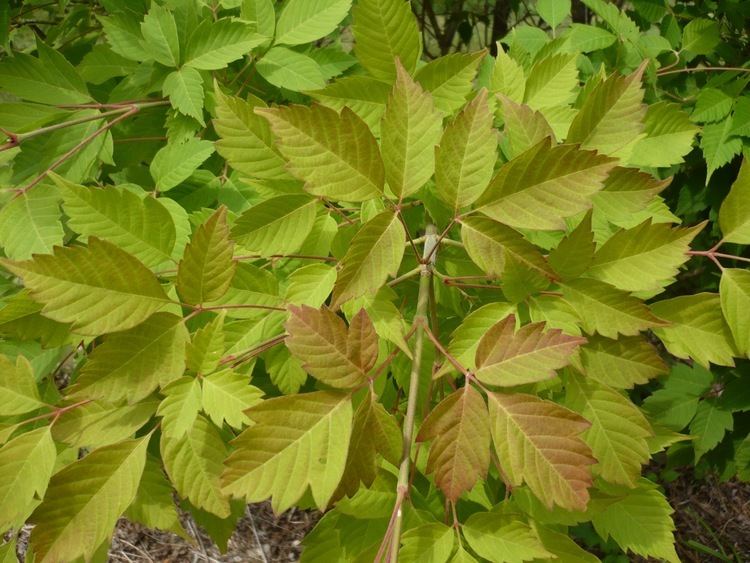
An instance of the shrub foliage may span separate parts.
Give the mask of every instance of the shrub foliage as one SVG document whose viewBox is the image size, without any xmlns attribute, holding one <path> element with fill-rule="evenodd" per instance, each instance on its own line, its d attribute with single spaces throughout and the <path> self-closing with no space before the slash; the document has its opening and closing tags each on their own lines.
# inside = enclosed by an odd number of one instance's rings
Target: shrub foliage
<svg viewBox="0 0 750 563">
<path fill-rule="evenodd" d="M 2 158 L 0 365 L 0 532 L 33 523 L 29 547 L 37 563 L 103 558 L 119 516 L 183 535 L 175 501 L 224 546 L 245 504 L 269 500 L 277 513 L 298 505 L 327 511 L 305 542 L 302 561 L 598 561 L 575 541 L 595 535 L 626 552 L 676 562 L 671 508 L 656 484 L 641 474 L 652 455 L 664 450 L 699 461 L 720 444 L 747 402 L 732 366 L 750 352 L 750 274 L 724 245 L 750 245 L 750 164 L 745 164 L 707 223 L 685 196 L 677 200 L 686 222 L 677 217 L 668 186 L 690 152 L 707 161 L 706 181 L 742 150 L 749 115 L 738 72 L 723 74 L 688 103 L 674 92 L 703 86 L 684 64 L 712 56 L 719 41 L 719 25 L 703 17 L 683 23 L 652 2 L 630 15 L 601 0 L 586 0 L 597 20 L 570 25 L 565 2 L 536 2 L 539 27 L 516 26 L 491 57 L 486 51 L 452 53 L 424 63 L 419 23 L 404 0 L 255 0 L 211 2 L 103 0 L 95 6 L 72 6 L 58 27 L 32 41 L 23 26 L 3 38 L 11 54 L 0 63 Z M 747 476 L 750 442 L 734 434 L 722 470 Z M 678 278 L 692 258 L 715 270 L 703 288 Z M 83 21 L 95 34 L 68 37 Z M 0 11 L 22 21 L 24 7 Z"/>
</svg>

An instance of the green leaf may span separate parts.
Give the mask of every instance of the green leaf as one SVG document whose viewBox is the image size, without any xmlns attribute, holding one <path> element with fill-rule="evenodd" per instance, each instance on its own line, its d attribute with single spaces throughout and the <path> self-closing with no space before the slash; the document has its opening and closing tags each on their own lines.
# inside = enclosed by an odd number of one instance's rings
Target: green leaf
<svg viewBox="0 0 750 563">
<path fill-rule="evenodd" d="M 689 259 L 689 244 L 703 227 L 704 223 L 688 228 L 673 228 L 669 224 L 654 223 L 649 219 L 634 228 L 618 231 L 601 246 L 597 250 L 587 275 L 605 282 L 625 291 L 651 291 L 659 289 L 678 273 L 679 267 Z M 660 313 L 654 311 L 658 318 Z"/>
<path fill-rule="evenodd" d="M 257 32 L 262 35 L 268 40 L 274 37 L 275 32 L 276 20 L 273 0 L 243 0 L 240 9 L 240 15 L 241 19 L 254 23 Z"/>
<path fill-rule="evenodd" d="M 581 150 L 572 145 L 553 146 L 548 138 L 501 166 L 477 204 L 483 213 L 512 227 L 542 230 L 561 230 L 565 228 L 564 218 L 577 214 L 591 207 L 591 197 L 601 189 L 609 171 L 613 168 L 615 161 L 592 151 Z"/>
<path fill-rule="evenodd" d="M 307 374 L 301 365 L 300 361 L 293 357 L 285 347 L 274 347 L 265 354 L 264 363 L 272 383 L 285 395 L 289 395 L 297 393 L 307 380 Z"/>
<path fill-rule="evenodd" d="M 239 21 L 224 19 L 216 21 L 206 19 L 194 30 L 187 44 L 184 57 L 184 64 L 195 69 L 204 70 L 216 70 L 224 68 L 230 63 L 244 56 L 255 47 L 266 41 L 266 37 L 255 33 L 255 27 Z"/>
<path fill-rule="evenodd" d="M 497 513 L 487 512 L 476 512 L 462 525 L 462 530 L 470 547 L 481 557 L 494 563 L 521 563 L 535 559 L 548 559 L 554 556 L 545 549 L 534 529 L 525 523 L 514 518 Z"/>
<path fill-rule="evenodd" d="M 652 176 L 638 171 L 632 168 L 615 167 L 604 182 L 604 188 L 593 196 L 593 202 L 595 211 L 603 213 L 609 221 L 619 225 L 633 220 L 633 217 L 648 207 L 649 203 L 654 201 L 654 197 L 668 186 L 671 180 L 658 180 Z"/>
<path fill-rule="evenodd" d="M 555 272 L 564 280 L 572 280 L 584 274 L 593 260 L 595 250 L 594 235 L 592 228 L 592 214 L 587 214 L 584 218 L 548 255 L 548 262 Z"/>
<path fill-rule="evenodd" d="M 364 224 L 351 241 L 348 249 L 341 261 L 341 265 L 333 292 L 333 299 L 331 307 L 335 309 L 348 300 L 366 295 L 374 295 L 385 282 L 389 275 L 395 276 L 402 261 L 406 242 L 405 232 L 397 216 L 386 210 Z"/>
<path fill-rule="evenodd" d="M 555 556 L 558 563 L 600 563 L 600 559 L 594 555 L 587 552 L 582 548 L 567 534 L 554 531 L 548 528 L 541 527 L 537 527 L 536 530 L 545 548 Z M 535 560 L 537 562 L 542 560 Z"/>
<path fill-rule="evenodd" d="M 290 306 L 289 310 L 291 314 L 286 324 L 288 335 L 286 345 L 290 352 L 302 362 L 304 367 L 311 375 L 327 385 L 338 388 L 352 388 L 365 383 L 367 375 L 374 365 L 378 355 L 378 339 L 371 321 L 364 310 L 360 310 L 348 328 L 341 318 L 327 308 L 315 309 L 304 305 L 300 307 Z"/>
<path fill-rule="evenodd" d="M 168 67 L 178 67 L 180 62 L 180 48 L 178 30 L 174 15 L 166 8 L 154 3 L 149 10 L 141 24 L 141 31 L 144 41 L 144 47 L 150 58 Z"/>
<path fill-rule="evenodd" d="M 435 170 L 435 148 L 439 141 L 442 133 L 442 121 L 440 113 L 436 111 L 432 99 L 409 75 L 398 60 L 396 66 L 397 78 L 388 100 L 381 122 L 381 147 L 386 180 L 390 189 L 397 198 L 402 199 L 415 193 L 429 180 Z"/>
<path fill-rule="evenodd" d="M 526 83 L 523 68 L 503 50 L 502 44 L 498 41 L 497 45 L 497 55 L 490 80 L 490 90 L 491 92 L 500 94 L 519 104 L 523 101 Z"/>
<path fill-rule="evenodd" d="M 102 25 L 106 38 L 114 53 L 118 54 L 132 61 L 143 61 L 150 60 L 152 56 L 147 48 L 144 44 L 143 37 L 138 21 L 127 14 L 121 13 L 114 13 L 107 16 L 97 16 L 97 18 Z"/>
<path fill-rule="evenodd" d="M 546 323 L 530 323 L 515 331 L 516 320 L 514 315 L 510 315 L 493 325 L 482 337 L 476 351 L 476 377 L 485 384 L 507 387 L 541 381 L 555 377 L 555 370 L 567 366 L 571 356 L 581 344 L 587 342 L 583 338 L 565 335 L 557 329 L 545 331 Z"/>
<path fill-rule="evenodd" d="M 157 528 L 184 536 L 185 533 L 180 523 L 173 498 L 173 491 L 171 483 L 167 480 L 161 465 L 161 460 L 157 461 L 154 457 L 148 456 L 135 499 L 124 515 L 130 520 L 152 528 Z"/>
<path fill-rule="evenodd" d="M 536 8 L 538 13 L 547 24 L 553 29 L 557 27 L 566 17 L 570 16 L 571 10 L 571 4 L 570 0 L 537 0 Z"/>
<path fill-rule="evenodd" d="M 278 87 L 293 91 L 313 90 L 325 87 L 325 80 L 320 67 L 311 57 L 285 47 L 277 46 L 268 51 L 256 64 L 257 72 L 270 83 Z"/>
<path fill-rule="evenodd" d="M 646 305 L 640 300 L 606 283 L 591 279 L 577 279 L 561 284 L 564 299 L 575 309 L 581 319 L 584 331 L 590 334 L 597 333 L 610 338 L 616 338 L 618 334 L 629 336 L 637 335 L 641 331 L 663 326 L 666 324 L 652 314 Z"/>
<path fill-rule="evenodd" d="M 233 428 L 240 429 L 250 422 L 244 412 L 248 408 L 260 402 L 262 393 L 259 389 L 248 384 L 248 378 L 227 369 L 214 373 L 203 378 L 202 383 L 202 407 L 204 411 L 215 425 L 221 427 L 224 422 Z"/>
<path fill-rule="evenodd" d="M 200 73 L 192 67 L 185 66 L 170 73 L 165 79 L 163 85 L 163 92 L 168 97 L 173 108 L 183 114 L 191 117 L 198 121 L 202 126 L 206 126 L 203 117 L 204 94 L 203 85 L 203 79 Z"/>
<path fill-rule="evenodd" d="M 247 502 L 257 502 L 272 497 L 273 511 L 280 513 L 298 502 L 309 486 L 316 505 L 320 508 L 325 508 L 338 485 L 344 470 L 351 430 L 352 409 L 350 397 L 347 393 L 322 391 L 282 397 L 267 400 L 246 412 L 256 424 L 242 432 L 233 442 L 235 449 L 226 461 L 222 480 L 224 493 L 245 498 Z M 269 440 L 269 432 L 273 432 L 273 439 Z"/>
<path fill-rule="evenodd" d="M 42 346 L 50 348 L 62 345 L 68 342 L 70 338 L 70 325 L 56 322 L 41 315 L 42 305 L 32 300 L 27 291 L 23 290 L 6 300 L 0 312 L 0 335 L 21 340 L 40 340 Z"/>
<path fill-rule="evenodd" d="M 713 399 L 709 398 L 700 402 L 697 408 L 695 415 L 689 427 L 691 435 L 695 437 L 693 444 L 695 452 L 695 462 L 697 463 L 703 455 L 718 445 L 724 437 L 727 431 L 732 431 L 734 426 L 733 416 L 731 411 L 725 410 Z"/>
<path fill-rule="evenodd" d="M 548 137 L 554 139 L 554 132 L 542 114 L 523 104 L 518 104 L 503 95 L 499 95 L 504 123 L 504 132 L 507 139 L 507 153 L 510 158 L 517 156 L 538 143 Z"/>
<path fill-rule="evenodd" d="M 413 72 L 422 52 L 421 36 L 409 2 L 402 0 L 360 0 L 352 10 L 354 23 L 353 28 L 355 43 L 354 51 L 361 64 L 375 78 L 391 82 L 396 78 L 395 58 L 399 59 L 408 72 Z"/>
<path fill-rule="evenodd" d="M 347 318 L 352 318 L 360 309 L 364 309 L 371 320 L 378 336 L 393 343 L 401 349 L 408 358 L 412 358 L 412 354 L 405 339 L 407 328 L 401 313 L 394 303 L 398 296 L 394 291 L 387 287 L 383 287 L 373 296 L 364 296 L 347 302 L 342 308 Z"/>
<path fill-rule="evenodd" d="M 162 435 L 166 438 L 181 438 L 191 429 L 201 408 L 202 396 L 201 383 L 197 378 L 183 377 L 169 384 L 162 392 L 165 397 L 159 405 L 157 415 L 162 416 Z"/>
<path fill-rule="evenodd" d="M 437 109 L 446 114 L 450 115 L 465 105 L 467 97 L 471 91 L 478 67 L 485 54 L 485 50 L 474 53 L 452 53 L 428 62 L 420 67 L 415 74 L 415 79 L 425 90 L 431 94 Z"/>
<path fill-rule="evenodd" d="M 266 119 L 254 113 L 254 107 L 266 107 L 262 101 L 254 97 L 250 97 L 249 101 L 226 95 L 216 88 L 216 119 L 212 122 L 220 138 L 216 143 L 216 150 L 229 164 L 233 168 L 242 174 L 255 178 L 272 179 L 288 178 L 288 174 L 285 169 L 285 161 L 276 147 L 271 129 Z"/>
<path fill-rule="evenodd" d="M 464 318 L 462 323 L 453 331 L 447 350 L 462 366 L 474 372 L 475 366 L 474 361 L 477 347 L 482 336 L 496 323 L 498 318 L 504 318 L 515 311 L 514 306 L 509 303 L 495 302 L 483 306 L 471 312 Z M 452 371 L 456 368 L 446 360 L 440 370 L 435 374 L 436 378 Z"/>
<path fill-rule="evenodd" d="M 591 455 L 591 451 L 580 436 L 591 424 L 577 414 L 553 402 L 540 399 L 533 395 L 489 393 L 488 399 L 493 443 L 504 475 L 510 485 L 515 487 L 526 483 L 534 494 L 550 509 L 557 505 L 568 510 L 585 510 L 589 499 L 589 492 L 592 482 L 590 466 L 596 461 Z"/>
<path fill-rule="evenodd" d="M 692 359 L 705 367 L 712 363 L 719 365 L 735 366 L 733 357 L 739 354 L 735 348 L 733 336 L 722 315 L 719 295 L 711 293 L 699 293 L 694 295 L 687 295 L 657 302 L 652 305 L 652 310 L 655 315 L 669 322 L 669 326 L 654 329 L 654 333 L 664 344 L 671 354 L 684 359 Z"/>
<path fill-rule="evenodd" d="M 426 563 L 443 563 L 447 562 L 453 550 L 456 536 L 454 529 L 443 524 L 434 522 L 421 525 L 406 531 L 401 537 L 402 545 L 398 553 L 399 559 L 405 562 L 414 561 L 422 561 Z"/>
<path fill-rule="evenodd" d="M 76 381 L 72 392 L 79 397 L 98 399 L 111 403 L 116 403 L 126 400 L 131 403 L 140 401 L 160 386 L 165 386 L 181 376 L 185 368 L 185 351 L 188 335 L 181 317 L 167 313 L 156 313 L 144 322 L 129 330 L 111 334 L 91 352 Z"/>
<path fill-rule="evenodd" d="M 221 311 L 215 318 L 196 331 L 186 349 L 186 362 L 187 368 L 196 373 L 202 375 L 212 373 L 218 366 L 223 353 L 225 344 L 224 330 L 225 311 Z"/>
<path fill-rule="evenodd" d="M 86 187 L 72 183 L 53 173 L 50 175 L 58 187 L 63 198 L 63 204 L 71 228 L 82 237 L 94 236 L 111 242 L 137 258 L 147 266 L 154 267 L 169 261 L 175 244 L 176 236 L 175 224 L 169 212 L 158 199 L 150 197 L 144 192 L 140 195 L 128 189 L 113 187 L 100 188 L 96 187 Z"/>
<path fill-rule="evenodd" d="M 703 55 L 711 53 L 720 41 L 720 28 L 718 22 L 703 18 L 694 18 L 684 27 L 682 39 L 682 51 L 688 51 L 695 55 Z"/>
<path fill-rule="evenodd" d="M 11 527 L 20 527 L 31 511 L 45 495 L 55 465 L 56 449 L 50 433 L 50 427 L 46 426 L 22 434 L 12 439 L 0 448 L 0 520 L 0 529 L 5 530 Z"/>
<path fill-rule="evenodd" d="M 399 463 L 403 448 L 401 430 L 395 418 L 390 414 L 384 408 L 371 393 L 367 393 L 354 414 L 351 440 L 349 446 L 345 469 L 340 486 L 341 491 L 349 496 L 353 496 L 360 488 L 360 483 L 369 488 L 375 481 L 379 464 L 378 454 L 396 467 Z"/>
<path fill-rule="evenodd" d="M 291 254 L 299 250 L 312 228 L 316 217 L 317 201 L 304 194 L 300 194 L 279 196 L 261 202 L 247 210 L 236 219 L 231 231 L 232 238 L 248 252 L 266 257 L 277 255 Z"/>
<path fill-rule="evenodd" d="M 176 285 L 181 298 L 190 304 L 197 305 L 216 300 L 225 294 L 231 283 L 237 263 L 233 260 L 233 243 L 230 239 L 226 216 L 226 208 L 222 206 L 203 224 L 195 231 L 178 266 Z"/>
<path fill-rule="evenodd" d="M 470 215 L 461 219 L 461 239 L 470 258 L 484 271 L 491 276 L 502 277 L 506 266 L 506 259 L 514 260 L 540 275 L 549 278 L 553 278 L 554 274 L 538 249 L 524 238 L 520 233 L 500 223 L 482 215 Z"/>
<path fill-rule="evenodd" d="M 566 35 L 567 45 L 570 53 L 586 53 L 607 48 L 617 40 L 616 36 L 604 29 L 596 26 L 577 23 L 573 23 L 570 27 L 570 32 Z"/>
<path fill-rule="evenodd" d="M 354 75 L 344 77 L 330 84 L 324 89 L 306 92 L 312 97 L 327 107 L 340 111 L 346 106 L 361 118 L 374 134 L 378 134 L 381 118 L 384 112 L 391 89 L 390 84 L 381 81 L 365 75 Z"/>
<path fill-rule="evenodd" d="M 339 113 L 321 106 L 291 106 L 286 108 L 259 109 L 255 111 L 267 118 L 279 142 L 279 150 L 289 162 L 289 171 L 305 183 L 305 189 L 313 195 L 339 200 L 355 202 L 367 200 L 382 194 L 384 182 L 384 170 L 377 143 L 364 122 L 346 107 Z"/>
<path fill-rule="evenodd" d="M 74 68 L 61 53 L 49 47 L 40 40 L 37 43 L 39 57 L 35 58 L 22 52 L 15 52 L 12 57 L 5 57 L 0 66 L 0 88 L 5 92 L 26 100 L 48 105 L 81 104 L 92 100 L 83 81 Z"/>
<path fill-rule="evenodd" d="M 486 478 L 490 460 L 490 431 L 487 407 L 481 394 L 467 383 L 463 388 L 451 394 L 433 408 L 422 424 L 416 439 L 418 442 L 431 441 L 426 469 L 427 474 L 435 473 L 435 482 L 449 501 L 455 503 L 463 493 L 472 489 L 480 479 Z"/>
<path fill-rule="evenodd" d="M 36 254 L 51 254 L 55 245 L 62 245 L 64 235 L 59 207 L 60 199 L 59 193 L 52 185 L 42 183 L 31 190 L 18 195 L 5 204 L 0 211 L 0 243 L 7 257 L 17 260 L 27 259 Z"/>
<path fill-rule="evenodd" d="M 641 465 L 647 462 L 650 456 L 650 452 L 646 438 L 650 437 L 653 433 L 647 420 L 638 408 L 626 397 L 614 389 L 603 384 L 588 380 L 576 374 L 572 374 L 567 378 L 566 395 L 566 404 L 590 422 L 591 426 L 584 435 L 584 439 L 590 447 L 598 463 L 592 467 L 594 473 L 609 482 L 634 487 L 640 475 Z"/>
<path fill-rule="evenodd" d="M 91 236 L 88 247 L 81 246 L 66 248 L 56 247 L 53 255 L 37 255 L 34 259 L 20 262 L 3 259 L 0 264 L 18 276 L 22 278 L 33 299 L 43 304 L 42 314 L 58 322 L 73 323 L 75 332 L 85 335 L 95 335 L 132 328 L 169 304 L 169 300 L 155 276 L 136 259 L 110 243 Z"/>
<path fill-rule="evenodd" d="M 84 80 L 88 83 L 97 84 L 101 84 L 112 78 L 128 76 L 135 71 L 137 67 L 136 63 L 112 51 L 109 46 L 102 44 L 97 44 L 83 58 L 77 69 Z"/>
<path fill-rule="evenodd" d="M 143 438 L 125 441 L 95 450 L 83 458 L 67 466 L 53 476 L 42 504 L 34 512 L 32 519 L 36 524 L 32 532 L 30 543 L 37 561 L 43 563 L 65 560 L 72 561 L 81 556 L 88 559 L 102 543 L 110 537 L 117 520 L 134 499 L 145 463 L 149 434 Z M 90 517 L 94 511 L 98 517 Z"/>
<path fill-rule="evenodd" d="M 2 404 L 2 415 L 7 416 L 24 414 L 45 406 L 40 397 L 32 366 L 22 354 L 17 356 L 15 363 L 5 356 L 0 355 L 0 400 Z"/>
<path fill-rule="evenodd" d="M 595 530 L 605 540 L 611 537 L 624 549 L 645 557 L 653 557 L 675 563 L 680 561 L 675 552 L 673 535 L 674 527 L 671 517 L 673 510 L 663 495 L 656 489 L 656 485 L 640 478 L 637 487 L 630 490 L 623 490 L 613 503 L 607 498 L 602 504 L 602 510 L 595 513 L 592 519 Z"/>
<path fill-rule="evenodd" d="M 645 66 L 641 65 L 638 70 L 625 77 L 614 74 L 598 84 L 587 96 L 579 112 L 574 119 L 569 130 L 566 142 L 579 143 L 583 149 L 592 149 L 604 154 L 627 159 L 632 150 L 633 143 L 638 140 L 644 128 L 643 123 L 647 107 L 642 103 L 644 92 L 641 86 L 641 79 Z"/>
<path fill-rule="evenodd" d="M 744 158 L 739 173 L 728 194 L 721 205 L 719 213 L 719 225 L 724 236 L 722 240 L 726 242 L 741 244 L 750 244 L 750 206 L 750 170 L 750 161 Z"/>
<path fill-rule="evenodd" d="M 732 115 L 719 122 L 707 124 L 703 129 L 700 146 L 705 160 L 707 164 L 707 169 L 706 186 L 715 171 L 732 161 L 734 157 L 741 152 L 743 145 L 741 138 L 732 135 L 733 124 Z"/>
<path fill-rule="evenodd" d="M 334 267 L 324 264 L 310 264 L 296 269 L 289 277 L 284 299 L 288 304 L 307 305 L 317 309 L 323 305 L 333 289 L 336 279 L 337 273 Z"/>
<path fill-rule="evenodd" d="M 58 441 L 76 449 L 81 448 L 91 449 L 110 445 L 131 437 L 141 428 L 154 417 L 158 404 L 158 400 L 149 399 L 130 406 L 114 407 L 105 403 L 97 402 L 91 402 L 63 413 L 52 428 L 53 437 Z"/>
<path fill-rule="evenodd" d="M 673 366 L 670 375 L 666 380 L 662 389 L 658 389 L 645 399 L 643 406 L 654 421 L 672 430 L 679 431 L 686 427 L 696 413 L 700 397 L 709 390 L 713 382 L 713 376 L 711 372 L 697 365 L 691 366 L 679 363 Z"/>
<path fill-rule="evenodd" d="M 202 416 L 198 416 L 183 435 L 170 437 L 163 433 L 160 446 L 162 459 L 169 478 L 180 496 L 189 500 L 192 504 L 224 519 L 230 515 L 229 499 L 221 492 L 220 478 L 223 467 L 222 462 L 227 456 L 228 451 L 217 429 Z"/>
<path fill-rule="evenodd" d="M 576 55 L 556 54 L 542 59 L 533 66 L 527 78 L 523 102 L 534 110 L 569 104 L 574 97 L 573 91 L 578 84 L 578 74 L 576 66 Z"/>
<path fill-rule="evenodd" d="M 740 353 L 746 356 L 750 355 L 750 323 L 745 313 L 750 308 L 750 271 L 741 269 L 730 268 L 722 270 L 720 285 L 720 299 L 722 311 Z"/>
<path fill-rule="evenodd" d="M 695 106 L 690 116 L 690 120 L 698 123 L 713 122 L 718 121 L 728 116 L 731 111 L 734 100 L 722 91 L 714 88 L 702 88 L 698 94 Z"/>
<path fill-rule="evenodd" d="M 494 164 L 497 158 L 496 149 L 497 138 L 492 126 L 493 117 L 488 104 L 486 90 L 482 90 L 445 129 L 435 154 L 435 185 L 436 195 L 451 207 L 456 212 L 474 202 L 485 189 L 492 175 Z"/>
<path fill-rule="evenodd" d="M 634 336 L 620 338 L 616 340 L 605 338 L 590 338 L 588 343 L 580 349 L 580 353 L 582 369 L 586 376 L 596 381 L 616 388 L 631 389 L 636 385 L 643 384 L 656 377 L 667 372 L 667 366 L 660 356 L 655 347 L 643 338 Z"/>
<path fill-rule="evenodd" d="M 276 35 L 275 40 L 276 44 L 296 45 L 313 42 L 333 32 L 348 13 L 353 0 L 289 0 L 282 8 L 276 27 Z"/>
<path fill-rule="evenodd" d="M 186 180 L 197 170 L 199 166 L 213 154 L 214 150 L 213 142 L 206 140 L 200 140 L 196 138 L 192 138 L 184 143 L 174 143 L 168 144 L 158 151 L 151 162 L 149 169 L 157 190 L 164 192 L 177 186 Z"/>
</svg>

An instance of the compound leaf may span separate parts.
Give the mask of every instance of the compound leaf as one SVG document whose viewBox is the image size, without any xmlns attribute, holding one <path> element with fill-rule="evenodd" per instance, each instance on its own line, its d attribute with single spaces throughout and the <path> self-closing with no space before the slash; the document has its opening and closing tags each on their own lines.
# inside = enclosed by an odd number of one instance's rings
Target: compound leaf
<svg viewBox="0 0 750 563">
<path fill-rule="evenodd" d="M 532 395 L 489 393 L 488 400 L 493 442 L 504 476 L 513 487 L 526 483 L 534 494 L 550 509 L 556 505 L 568 510 L 584 511 L 588 503 L 592 479 L 590 466 L 595 462 L 588 447 L 580 436 L 591 425 L 579 415 L 557 404 Z"/>
<path fill-rule="evenodd" d="M 67 248 L 55 247 L 54 255 L 38 255 L 27 261 L 0 261 L 5 268 L 22 278 L 33 299 L 43 304 L 42 314 L 58 322 L 72 323 L 76 332 L 86 335 L 96 335 L 134 327 L 171 303 L 155 276 L 139 261 L 115 245 L 91 236 L 88 245 Z"/>
<path fill-rule="evenodd" d="M 353 238 L 346 253 L 341 261 L 341 265 L 333 291 L 332 309 L 335 309 L 348 300 L 374 293 L 382 286 L 389 275 L 395 276 L 402 261 L 406 242 L 405 232 L 397 216 L 388 210 L 379 214 L 363 225 Z"/>
<path fill-rule="evenodd" d="M 582 150 L 572 145 L 553 146 L 548 137 L 501 167 L 477 203 L 483 213 L 512 227 L 545 230 L 561 230 L 565 228 L 564 218 L 574 215 L 591 207 L 591 197 L 601 189 L 609 171 L 614 167 L 615 161 L 596 152 Z"/>
<path fill-rule="evenodd" d="M 353 28 L 355 43 L 354 51 L 359 61 L 374 78 L 391 82 L 396 78 L 395 58 L 399 59 L 407 71 L 413 72 L 422 52 L 421 36 L 409 2 L 402 0 L 360 0 L 352 10 L 354 23 Z"/>
<path fill-rule="evenodd" d="M 233 243 L 229 238 L 229 229 L 227 223 L 227 209 L 222 206 L 203 224 L 197 228 L 185 249 L 183 257 L 178 266 L 176 286 L 181 298 L 189 304 L 198 305 L 221 298 L 228 290 L 235 272 L 236 264 L 233 259 Z"/>
<path fill-rule="evenodd" d="M 222 480 L 224 493 L 244 497 L 247 502 L 258 502 L 272 496 L 273 511 L 280 513 L 296 503 L 310 486 L 315 504 L 321 509 L 325 508 L 340 482 L 345 466 L 352 425 L 352 410 L 350 394 L 328 391 L 286 396 L 267 400 L 250 409 L 246 413 L 256 424 L 242 432 L 233 442 L 235 448 L 226 461 Z"/>
<path fill-rule="evenodd" d="M 339 200 L 354 202 L 367 200 L 382 194 L 384 182 L 384 169 L 377 142 L 361 118 L 346 107 L 340 113 L 325 107 L 315 105 L 311 107 L 297 106 L 270 109 L 259 108 L 255 111 L 268 119 L 278 140 L 279 150 L 289 162 L 289 171 L 305 182 L 305 189 L 313 195 Z"/>
<path fill-rule="evenodd" d="M 90 558 L 102 542 L 108 540 L 118 519 L 135 498 L 146 460 L 146 450 L 151 434 L 142 438 L 124 441 L 95 450 L 83 458 L 67 466 L 53 476 L 50 482 L 44 499 L 31 518 L 35 525 L 29 543 L 39 563 L 50 563 L 60 561 L 72 561 L 79 557 Z M 96 512 L 96 519 L 90 516 Z"/>
<path fill-rule="evenodd" d="M 390 95 L 381 122 L 381 147 L 387 183 L 394 195 L 400 199 L 410 196 L 422 187 L 433 174 L 435 167 L 435 146 L 439 143 L 442 132 L 442 119 L 440 113 L 436 111 L 431 95 L 424 92 L 420 85 L 414 81 L 399 61 L 396 62 L 397 78 Z"/>
<path fill-rule="evenodd" d="M 351 325 L 347 327 L 343 319 L 327 308 L 317 309 L 303 305 L 302 307 L 289 306 L 290 316 L 285 328 L 289 334 L 286 345 L 290 352 L 302 362 L 305 369 L 312 375 L 327 385 L 338 388 L 350 388 L 364 383 L 369 370 L 374 366 L 378 352 L 378 339 L 371 321 L 363 309 L 352 319 Z"/>
<path fill-rule="evenodd" d="M 482 90 L 445 129 L 435 154 L 435 188 L 437 196 L 456 211 L 469 205 L 476 200 L 485 189 L 491 177 L 497 156 L 496 151 L 497 137 L 492 125 L 493 119 L 487 100 L 487 90 Z"/>
<path fill-rule="evenodd" d="M 71 229 L 84 237 L 95 236 L 113 243 L 137 258 L 147 266 L 154 267 L 170 260 L 176 239 L 176 231 L 174 222 L 169 212 L 158 199 L 150 197 L 143 191 L 143 197 L 127 189 L 112 187 L 102 188 L 81 186 L 68 181 L 52 172 L 51 176 L 57 185 L 63 198 L 63 204 Z"/>
<path fill-rule="evenodd" d="M 530 323 L 515 331 L 516 319 L 514 315 L 510 315 L 493 325 L 482 337 L 476 351 L 476 377 L 484 383 L 500 386 L 511 386 L 540 381 L 554 377 L 556 370 L 569 364 L 570 358 L 579 346 L 587 341 L 583 338 L 566 335 L 557 329 L 545 330 L 546 323 Z"/>
<path fill-rule="evenodd" d="M 160 386 L 165 386 L 182 375 L 185 368 L 185 354 L 188 334 L 181 317 L 160 311 L 139 325 L 129 330 L 110 334 L 89 355 L 72 389 L 73 393 L 80 397 L 99 399 L 113 404 L 126 400 L 131 403 L 140 401 Z"/>
<path fill-rule="evenodd" d="M 425 419 L 416 438 L 418 442 L 431 441 L 426 469 L 427 473 L 435 473 L 435 482 L 449 500 L 455 503 L 463 493 L 471 490 L 478 481 L 486 477 L 490 460 L 490 431 L 487 407 L 481 394 L 468 384 L 461 389 L 448 396 L 435 407 Z"/>
<path fill-rule="evenodd" d="M 160 449 L 165 468 L 176 490 L 183 498 L 187 498 L 194 505 L 222 518 L 228 517 L 230 513 L 229 500 L 220 490 L 220 477 L 223 467 L 222 462 L 227 456 L 227 449 L 217 429 L 202 416 L 198 416 L 187 431 L 182 436 L 172 436 L 162 435 Z"/>
</svg>

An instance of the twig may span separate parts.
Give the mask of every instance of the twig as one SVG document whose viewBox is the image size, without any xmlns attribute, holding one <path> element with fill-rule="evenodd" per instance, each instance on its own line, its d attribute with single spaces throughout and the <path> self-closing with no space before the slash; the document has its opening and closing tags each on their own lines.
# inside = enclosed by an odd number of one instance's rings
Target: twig
<svg viewBox="0 0 750 563">
<path fill-rule="evenodd" d="M 269 560 L 266 554 L 260 539 L 251 509 L 248 505 L 246 508 L 246 514 L 250 522 L 254 537 L 260 551 L 262 559 L 265 563 L 269 563 Z"/>
</svg>

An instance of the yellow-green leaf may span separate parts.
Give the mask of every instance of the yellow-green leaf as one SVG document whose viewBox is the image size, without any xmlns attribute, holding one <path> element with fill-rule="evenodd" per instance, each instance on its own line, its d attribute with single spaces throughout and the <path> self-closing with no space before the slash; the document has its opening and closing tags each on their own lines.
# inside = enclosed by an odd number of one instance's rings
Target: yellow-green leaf
<svg viewBox="0 0 750 563">
<path fill-rule="evenodd" d="M 384 169 L 377 142 L 365 123 L 353 112 L 345 107 L 340 113 L 322 106 L 315 105 L 311 107 L 292 106 L 269 109 L 257 108 L 255 112 L 267 118 L 278 141 L 278 148 L 287 160 L 290 172 L 305 182 L 305 189 L 313 195 L 350 202 L 364 201 L 378 196 L 382 193 L 384 184 Z"/>
<path fill-rule="evenodd" d="M 55 563 L 61 561 L 73 561 L 79 557 L 90 558 L 97 548 L 110 537 L 117 520 L 135 498 L 146 458 L 146 450 L 151 434 L 142 438 L 125 441 L 98 449 L 56 473 L 51 480 L 43 502 L 35 511 L 31 519 L 36 524 L 31 535 L 30 544 L 38 563 Z"/>
<path fill-rule="evenodd" d="M 75 332 L 86 335 L 96 335 L 131 328 L 141 323 L 154 313 L 166 307 L 170 301 L 155 276 L 138 260 L 111 243 L 91 236 L 88 246 L 79 246 L 66 248 L 56 247 L 53 255 L 37 255 L 32 260 L 16 262 L 2 259 L 0 264 L 22 278 L 33 299 L 43 304 L 43 315 L 59 322 L 73 323 Z"/>
</svg>

